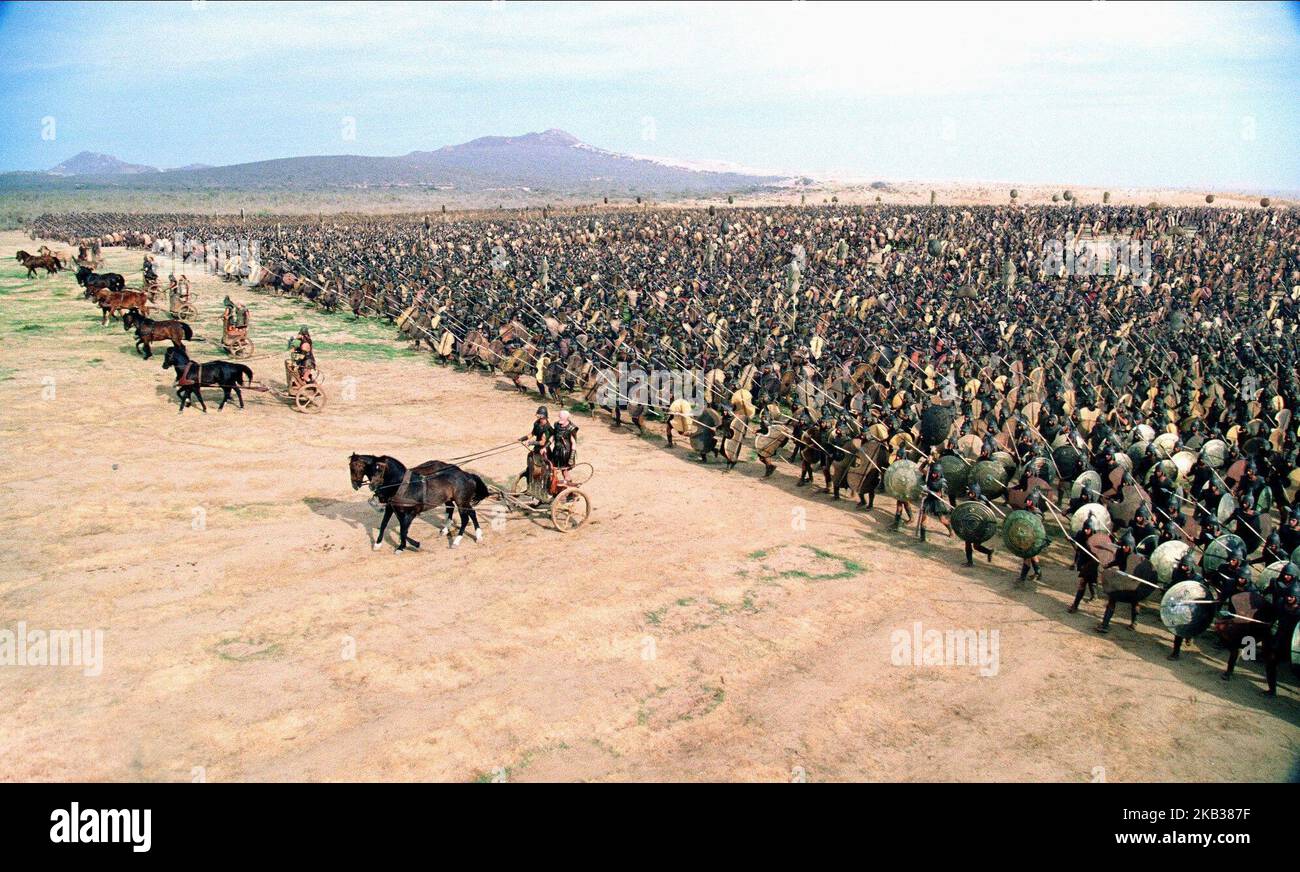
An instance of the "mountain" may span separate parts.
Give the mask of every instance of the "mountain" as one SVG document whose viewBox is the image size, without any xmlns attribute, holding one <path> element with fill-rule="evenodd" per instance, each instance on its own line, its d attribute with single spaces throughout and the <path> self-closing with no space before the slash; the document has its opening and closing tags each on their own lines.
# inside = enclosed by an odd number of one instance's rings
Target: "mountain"
<svg viewBox="0 0 1300 872">
<path fill-rule="evenodd" d="M 156 167 L 128 163 L 110 155 L 87 151 L 83 151 L 50 169 L 47 173 L 57 176 L 107 176 L 149 174 L 161 172 Z"/>
<path fill-rule="evenodd" d="M 51 176 L 76 178 L 71 186 L 165 190 L 301 190 L 427 187 L 460 193 L 515 192 L 599 195 L 707 194 L 753 189 L 783 182 L 783 177 L 714 170 L 699 170 L 663 161 L 635 157 L 594 147 L 561 130 L 552 129 L 515 136 L 488 136 L 460 144 L 393 157 L 346 155 L 293 157 L 214 167 L 192 165 L 164 171 L 125 163 L 107 155 L 84 152 L 52 169 L 49 174 L 15 173 L 0 174 L 0 188 L 30 188 L 62 183 L 67 187 L 72 179 L 53 180 Z"/>
</svg>

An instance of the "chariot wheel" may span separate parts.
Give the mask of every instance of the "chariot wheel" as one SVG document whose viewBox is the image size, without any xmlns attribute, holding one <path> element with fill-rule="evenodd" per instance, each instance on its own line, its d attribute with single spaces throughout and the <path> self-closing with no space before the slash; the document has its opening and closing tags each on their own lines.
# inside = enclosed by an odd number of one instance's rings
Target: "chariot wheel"
<svg viewBox="0 0 1300 872">
<path fill-rule="evenodd" d="M 326 404 L 326 395 L 318 385 L 312 384 L 307 384 L 299 387 L 293 394 L 293 398 L 296 410 L 303 413 L 316 414 L 323 410 Z"/>
<path fill-rule="evenodd" d="M 246 341 L 234 347 L 234 356 L 238 358 L 249 357 L 254 353 L 255 347 L 253 341 Z"/>
<path fill-rule="evenodd" d="M 577 488 L 570 487 L 563 490 L 554 497 L 551 504 L 551 516 L 552 522 L 556 529 L 563 533 L 569 533 L 581 526 L 585 523 L 590 513 L 590 503 L 586 494 Z"/>
<path fill-rule="evenodd" d="M 526 473 L 520 473 L 513 482 L 510 491 L 512 494 L 523 495 L 528 493 L 528 482 Z"/>
<path fill-rule="evenodd" d="M 196 308 L 192 305 L 188 304 L 184 304 L 180 308 L 178 315 L 182 319 L 191 319 L 197 317 L 198 313 Z"/>
</svg>

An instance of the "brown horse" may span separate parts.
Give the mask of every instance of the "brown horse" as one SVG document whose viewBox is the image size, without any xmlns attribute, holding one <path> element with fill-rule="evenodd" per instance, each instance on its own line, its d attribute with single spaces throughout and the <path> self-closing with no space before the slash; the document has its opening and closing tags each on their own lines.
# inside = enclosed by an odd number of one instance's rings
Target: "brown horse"
<svg viewBox="0 0 1300 872">
<path fill-rule="evenodd" d="M 59 259 L 51 254 L 32 255 L 24 251 L 18 251 L 15 258 L 28 272 L 27 278 L 35 278 L 37 269 L 45 269 L 47 277 L 58 272 L 61 267 Z"/>
<path fill-rule="evenodd" d="M 136 330 L 136 348 L 146 360 L 152 356 L 150 343 L 166 340 L 170 340 L 174 346 L 182 345 L 183 341 L 193 339 L 193 332 L 189 325 L 179 320 L 169 320 L 155 321 L 133 309 L 125 313 L 122 320 L 124 331 Z"/>
<path fill-rule="evenodd" d="M 376 497 L 386 508 L 373 548 L 377 550 L 381 547 L 386 526 L 393 514 L 398 514 L 401 541 L 395 550 L 400 553 L 409 546 L 417 550 L 421 543 L 409 536 L 409 526 L 417 515 L 437 505 L 445 506 L 448 523 L 441 529 L 444 535 L 449 534 L 453 507 L 461 514 L 461 527 L 449 545 L 453 548 L 459 546 L 468 523 L 473 522 L 475 541 L 482 541 L 482 533 L 474 506 L 491 494 L 484 480 L 453 465 L 433 460 L 409 470 L 393 457 L 353 454 L 349 460 L 352 485 L 357 490 L 363 482 L 368 482 Z"/>
<path fill-rule="evenodd" d="M 131 309 L 137 309 L 142 315 L 147 316 L 148 312 L 149 299 L 146 293 L 138 291 L 113 292 L 102 288 L 95 291 L 92 298 L 102 311 L 102 324 L 106 325 L 110 316 L 116 318 L 119 312 L 124 312 Z"/>
</svg>

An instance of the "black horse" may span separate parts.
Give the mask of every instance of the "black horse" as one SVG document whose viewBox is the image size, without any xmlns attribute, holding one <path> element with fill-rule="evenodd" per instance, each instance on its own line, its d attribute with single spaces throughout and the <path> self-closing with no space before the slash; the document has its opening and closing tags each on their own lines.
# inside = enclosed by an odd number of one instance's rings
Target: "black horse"
<svg viewBox="0 0 1300 872">
<path fill-rule="evenodd" d="M 190 360 L 183 345 L 175 345 L 166 349 L 162 368 L 174 368 L 176 373 L 176 386 L 181 412 L 190 401 L 197 399 L 202 411 L 207 412 L 201 393 L 201 387 L 218 386 L 223 390 L 223 398 L 218 408 L 219 412 L 229 400 L 231 391 L 235 391 L 241 410 L 244 406 L 240 384 L 252 384 L 253 372 L 247 365 L 225 361 L 199 363 Z"/>
<path fill-rule="evenodd" d="M 474 506 L 491 494 L 487 486 L 480 477 L 451 464 L 431 461 L 409 470 L 393 457 L 352 454 L 349 461 L 352 485 L 355 490 L 368 481 L 377 498 L 386 508 L 373 548 L 377 550 L 381 547 L 386 526 L 393 514 L 397 514 L 400 528 L 400 542 L 395 551 L 403 551 L 409 546 L 417 550 L 421 543 L 409 536 L 409 526 L 417 515 L 437 505 L 445 506 L 447 521 L 441 532 L 449 535 L 453 509 L 458 509 L 461 517 L 460 529 L 450 543 L 453 548 L 459 546 L 468 523 L 473 522 L 475 541 L 482 541 L 482 533 Z"/>
<path fill-rule="evenodd" d="M 122 292 L 125 288 L 125 279 L 121 274 L 115 273 L 97 274 L 84 265 L 77 268 L 76 279 L 78 284 L 85 288 L 88 296 L 96 288 L 105 288 L 114 292 Z"/>
</svg>

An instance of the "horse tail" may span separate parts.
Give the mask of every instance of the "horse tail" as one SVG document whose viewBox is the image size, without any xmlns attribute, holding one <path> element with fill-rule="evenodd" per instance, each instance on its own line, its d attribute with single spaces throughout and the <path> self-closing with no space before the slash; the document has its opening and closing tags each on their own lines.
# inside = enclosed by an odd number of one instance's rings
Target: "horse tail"
<svg viewBox="0 0 1300 872">
<path fill-rule="evenodd" d="M 475 486 L 474 497 L 471 505 L 479 502 L 487 498 L 490 494 L 489 488 L 483 479 L 476 474 L 471 473 L 470 476 Z"/>
<path fill-rule="evenodd" d="M 193 332 L 191 327 L 186 323 L 182 322 L 181 326 L 183 329 L 184 339 L 189 340 L 193 338 Z"/>
<path fill-rule="evenodd" d="M 253 380 L 253 371 L 247 365 L 241 364 L 234 364 L 238 372 L 247 376 L 247 384 L 251 384 Z"/>
</svg>

